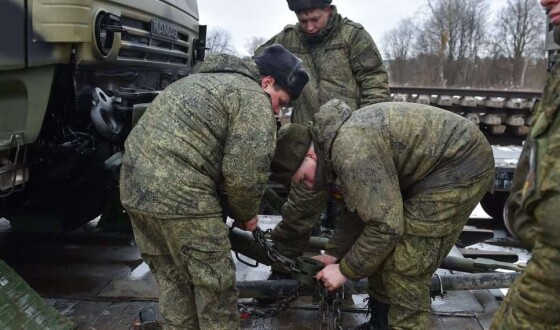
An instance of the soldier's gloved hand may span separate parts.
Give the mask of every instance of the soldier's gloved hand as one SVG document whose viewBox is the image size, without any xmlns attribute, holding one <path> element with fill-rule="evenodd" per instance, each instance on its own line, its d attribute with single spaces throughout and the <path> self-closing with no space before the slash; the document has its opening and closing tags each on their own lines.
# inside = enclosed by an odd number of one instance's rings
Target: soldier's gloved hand
<svg viewBox="0 0 560 330">
<path fill-rule="evenodd" d="M 234 222 L 234 226 L 242 230 L 247 231 L 253 231 L 257 228 L 258 222 L 258 215 L 255 215 L 253 218 L 245 222 L 241 222 L 237 221 Z"/>
<path fill-rule="evenodd" d="M 326 266 L 331 264 L 335 264 L 338 260 L 336 257 L 325 254 L 320 254 L 322 255 L 313 256 L 312 258 L 319 261 L 325 265 Z"/>
</svg>

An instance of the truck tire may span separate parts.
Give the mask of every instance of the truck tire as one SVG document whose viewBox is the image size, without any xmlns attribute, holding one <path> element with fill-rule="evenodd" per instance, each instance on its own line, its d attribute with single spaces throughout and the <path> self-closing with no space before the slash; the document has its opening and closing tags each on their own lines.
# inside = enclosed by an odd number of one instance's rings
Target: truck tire
<svg viewBox="0 0 560 330">
<path fill-rule="evenodd" d="M 498 192 L 490 193 L 486 193 L 480 202 L 481 205 L 484 211 L 496 221 L 502 223 L 503 223 L 504 219 L 504 215 L 503 214 L 506 201 L 509 195 L 509 192 L 500 191 Z"/>
</svg>

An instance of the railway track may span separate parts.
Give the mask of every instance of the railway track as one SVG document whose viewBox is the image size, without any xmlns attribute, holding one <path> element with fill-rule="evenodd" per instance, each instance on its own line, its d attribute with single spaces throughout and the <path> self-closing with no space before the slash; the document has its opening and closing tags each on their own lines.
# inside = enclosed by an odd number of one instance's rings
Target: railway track
<svg viewBox="0 0 560 330">
<path fill-rule="evenodd" d="M 541 95 L 540 91 L 493 90 L 473 89 L 441 88 L 406 87 L 395 86 L 390 88 L 393 101 L 402 102 L 411 102 L 436 106 L 456 113 L 468 118 L 480 127 L 490 142 L 495 145 L 521 145 L 525 137 L 529 133 L 531 124 L 533 119 L 532 110 Z"/>
</svg>

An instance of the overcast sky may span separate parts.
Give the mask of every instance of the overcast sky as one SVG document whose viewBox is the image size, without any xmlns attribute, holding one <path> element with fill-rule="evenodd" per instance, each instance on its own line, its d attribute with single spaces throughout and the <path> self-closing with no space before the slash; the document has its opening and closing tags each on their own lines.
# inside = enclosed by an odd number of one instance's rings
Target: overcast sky
<svg viewBox="0 0 560 330">
<path fill-rule="evenodd" d="M 218 28 L 224 29 L 230 32 L 233 39 L 233 44 L 240 55 L 248 55 L 245 49 L 245 44 L 251 37 L 262 37 L 268 39 L 282 30 L 285 25 L 295 23 L 297 19 L 294 13 L 289 10 L 286 0 L 198 0 L 200 23 L 208 25 L 209 29 Z M 372 36 L 380 49 L 382 46 L 382 37 L 385 32 L 395 27 L 401 19 L 415 20 L 426 8 L 427 0 L 333 0 L 333 4 L 337 6 L 339 14 L 363 25 Z M 489 0 L 493 16 L 501 8 L 507 4 L 507 0 Z"/>
</svg>

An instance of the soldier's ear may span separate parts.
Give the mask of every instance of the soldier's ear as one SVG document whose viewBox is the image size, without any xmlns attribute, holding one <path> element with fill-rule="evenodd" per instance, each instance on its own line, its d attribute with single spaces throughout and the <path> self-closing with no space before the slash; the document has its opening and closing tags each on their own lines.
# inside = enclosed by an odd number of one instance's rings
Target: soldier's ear
<svg viewBox="0 0 560 330">
<path fill-rule="evenodd" d="M 271 76 L 263 76 L 261 80 L 261 87 L 264 89 L 268 88 L 269 86 L 273 86 L 275 82 L 275 78 Z"/>
</svg>

